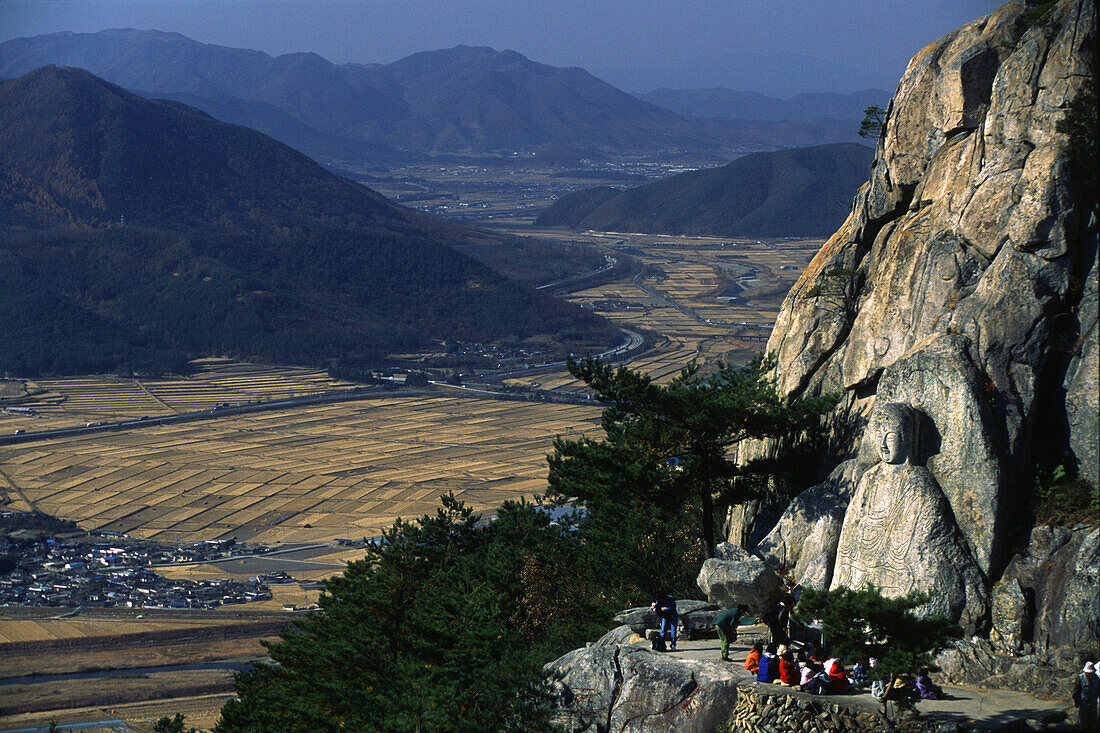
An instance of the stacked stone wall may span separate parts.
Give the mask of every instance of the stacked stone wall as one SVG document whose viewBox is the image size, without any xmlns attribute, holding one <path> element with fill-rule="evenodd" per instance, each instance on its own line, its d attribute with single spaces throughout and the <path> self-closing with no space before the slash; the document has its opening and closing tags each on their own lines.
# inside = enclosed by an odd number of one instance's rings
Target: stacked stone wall
<svg viewBox="0 0 1100 733">
<path fill-rule="evenodd" d="M 820 701 L 790 694 L 768 694 L 757 689 L 742 686 L 738 691 L 738 697 L 728 729 L 735 733 L 783 733 L 794 731 L 805 733 L 883 733 L 893 729 L 880 713 L 855 709 L 827 700 Z"/>
</svg>

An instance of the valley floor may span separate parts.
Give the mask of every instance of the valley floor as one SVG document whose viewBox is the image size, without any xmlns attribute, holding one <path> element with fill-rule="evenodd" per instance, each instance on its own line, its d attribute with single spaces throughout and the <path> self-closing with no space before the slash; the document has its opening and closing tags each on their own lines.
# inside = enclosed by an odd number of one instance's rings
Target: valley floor
<svg viewBox="0 0 1100 733">
<path fill-rule="evenodd" d="M 175 544 L 232 536 L 258 543 L 309 546 L 277 557 L 156 568 L 167 577 L 194 579 L 246 577 L 276 569 L 305 583 L 274 586 L 272 601 L 246 606 L 250 631 L 233 618 L 191 612 L 90 609 L 72 618 L 58 618 L 66 609 L 0 609 L 0 729 L 71 720 L 123 720 L 135 730 L 148 730 L 159 715 L 183 712 L 189 726 L 209 728 L 230 692 L 233 666 L 264 655 L 260 642 L 294 618 L 283 606 L 302 608 L 314 603 L 319 592 L 310 583 L 335 573 L 364 551 L 334 543 L 335 538 L 374 536 L 396 519 L 433 511 L 440 496 L 450 491 L 480 512 L 490 512 L 503 501 L 543 492 L 547 454 L 555 437 L 598 433 L 599 405 L 507 401 L 451 392 L 374 394 L 349 402 L 303 405 L 246 414 L 217 414 L 216 409 L 354 388 L 317 370 L 245 364 L 210 358 L 187 378 L 128 379 L 100 376 L 40 380 L 23 385 L 27 396 L 0 413 L 0 435 L 148 418 L 150 425 L 0 445 L 0 508 L 43 511 L 94 528 Z M 762 349 L 784 294 L 821 244 L 817 241 L 766 242 L 546 230 L 528 234 L 590 244 L 611 257 L 629 255 L 641 265 L 620 280 L 589 286 L 565 296 L 648 338 L 647 347 L 628 363 L 666 382 L 691 360 L 743 362 Z M 508 386 L 578 392 L 582 387 L 561 366 L 478 377 Z M 108 686 L 96 678 L 13 679 L 32 674 L 66 674 L 91 669 L 121 669 Z M 207 420 L 158 426 L 156 418 L 214 409 Z M 166 664 L 209 665 L 172 673 L 147 669 Z M 210 643 L 209 634 L 229 637 Z"/>
</svg>

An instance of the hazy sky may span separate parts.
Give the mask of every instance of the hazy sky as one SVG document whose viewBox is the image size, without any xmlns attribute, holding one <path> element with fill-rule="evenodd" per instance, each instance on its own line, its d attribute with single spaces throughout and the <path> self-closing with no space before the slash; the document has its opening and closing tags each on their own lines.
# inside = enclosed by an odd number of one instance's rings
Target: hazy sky
<svg viewBox="0 0 1100 733">
<path fill-rule="evenodd" d="M 709 0 L 0 0 L 0 40 L 60 31 L 90 32 L 121 27 L 175 31 L 203 42 L 262 50 L 273 55 L 311 50 L 334 62 L 389 62 L 415 52 L 464 44 L 516 50 L 532 59 L 557 66 L 580 66 L 630 91 L 646 91 L 661 86 L 725 86 L 782 95 L 825 88 L 843 92 L 873 86 L 892 90 L 907 61 L 918 49 L 948 31 L 996 8 L 1001 3 L 988 0 Z"/>
</svg>

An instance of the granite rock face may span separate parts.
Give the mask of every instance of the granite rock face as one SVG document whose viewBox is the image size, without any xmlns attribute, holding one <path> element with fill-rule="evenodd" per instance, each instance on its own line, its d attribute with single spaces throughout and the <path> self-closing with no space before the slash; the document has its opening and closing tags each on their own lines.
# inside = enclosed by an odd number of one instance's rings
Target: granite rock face
<svg viewBox="0 0 1100 733">
<path fill-rule="evenodd" d="M 736 703 L 738 694 L 736 677 L 732 671 L 720 662 L 688 660 L 665 656 L 644 648 L 624 646 L 593 646 L 571 651 L 546 666 L 545 670 L 556 680 L 554 687 L 556 712 L 552 721 L 569 733 L 665 733 L 672 730 L 688 732 L 709 733 L 727 721 Z"/>
<path fill-rule="evenodd" d="M 1033 619 L 1031 633 L 1023 635 L 1021 641 L 1031 645 L 1039 652 L 1047 651 L 1052 647 L 1062 646 L 1083 651 L 1100 651 L 1100 528 L 1083 525 L 1075 528 L 1040 526 L 1032 530 L 1026 548 L 1014 557 L 1006 569 L 1000 584 L 1016 583 L 1031 600 Z"/>
<path fill-rule="evenodd" d="M 1031 470 L 1039 458 L 1055 457 L 1094 484 L 1097 479 L 1097 217 L 1089 202 L 1078 199 L 1069 136 L 1058 128 L 1091 73 L 1097 15 L 1093 0 L 1060 0 L 1034 23 L 1023 21 L 1024 3 L 1011 3 L 948 34 L 919 52 L 910 63 L 888 108 L 868 182 L 858 191 L 850 217 L 820 251 L 786 298 L 766 350 L 777 356 L 776 383 L 784 396 L 839 393 L 838 424 L 869 420 L 877 405 L 901 404 L 917 412 L 917 445 L 903 468 L 866 458 L 868 435 L 851 440 L 850 494 L 832 567 L 828 569 L 830 520 L 808 510 L 832 501 L 834 513 L 844 500 L 821 485 L 800 495 L 756 550 L 809 584 L 828 578 L 829 586 L 871 580 L 897 592 L 909 586 L 936 592 L 942 609 L 974 630 L 988 623 L 991 581 L 1000 581 L 1021 538 L 1020 510 L 1030 500 Z M 1035 589 L 1035 635 L 1047 634 L 1047 643 L 1100 645 L 1095 624 L 1078 623 L 1076 636 L 1061 609 L 1079 622 L 1090 603 L 1078 590 L 1087 581 L 1088 542 L 1083 540 L 1072 557 L 1069 549 L 1049 561 L 1061 563 L 1062 591 Z M 743 446 L 745 457 L 774 456 L 777 443 Z M 906 513 L 904 496 L 918 509 Z"/>
<path fill-rule="evenodd" d="M 725 608 L 740 607 L 744 612 L 759 615 L 774 605 L 782 595 L 784 580 L 762 560 L 740 547 L 727 543 L 720 543 L 716 549 L 716 557 L 705 560 L 697 579 L 697 585 L 707 596 L 709 601 Z"/>
<path fill-rule="evenodd" d="M 863 467 L 853 460 L 844 462 L 834 470 L 827 481 L 808 488 L 793 500 L 772 530 L 756 547 L 756 553 L 774 567 L 787 570 L 800 586 L 826 590 L 829 586 L 846 509 Z"/>
<path fill-rule="evenodd" d="M 991 626 L 990 641 L 996 650 L 1008 653 L 1020 652 L 1031 637 L 1031 625 L 1033 614 L 1034 601 L 1032 595 L 1026 592 L 1015 578 L 1007 578 L 993 587 L 991 595 Z"/>
</svg>

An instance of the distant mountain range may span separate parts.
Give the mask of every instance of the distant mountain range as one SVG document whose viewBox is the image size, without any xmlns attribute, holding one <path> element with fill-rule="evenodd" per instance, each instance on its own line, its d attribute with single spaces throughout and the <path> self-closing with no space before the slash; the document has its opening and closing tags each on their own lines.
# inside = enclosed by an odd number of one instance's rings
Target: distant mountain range
<svg viewBox="0 0 1100 733">
<path fill-rule="evenodd" d="M 811 122 L 824 119 L 849 120 L 861 121 L 867 107 L 873 105 L 887 106 L 891 94 L 882 90 L 867 90 L 846 94 L 828 93 L 802 94 L 786 99 L 782 99 L 753 92 L 737 91 L 722 87 L 704 89 L 659 89 L 637 96 L 644 101 L 664 107 L 683 115 L 710 118 L 729 118 L 746 120 Z"/>
<path fill-rule="evenodd" d="M 181 369 L 190 356 L 217 354 L 299 363 L 375 364 L 387 354 L 424 348 L 434 340 L 486 341 L 540 337 L 561 342 L 607 343 L 615 331 L 601 318 L 506 278 L 447 244 L 485 249 L 484 236 L 394 204 L 369 189 L 328 172 L 307 157 L 262 134 L 222 122 L 177 102 L 148 100 L 78 69 L 46 66 L 16 80 L 0 82 L 0 224 L 7 228 L 0 242 L 0 371 L 18 374 L 91 372 L 112 369 Z"/>
<path fill-rule="evenodd" d="M 202 44 L 172 32 L 112 30 L 95 33 L 61 33 L 13 40 L 0 44 L 0 77 L 14 78 L 49 63 L 80 67 L 145 96 L 174 99 L 199 108 L 224 121 L 251 126 L 317 158 L 356 163 L 406 160 L 429 154 L 507 155 L 548 149 L 572 151 L 575 157 L 682 151 L 730 156 L 758 148 L 852 140 L 854 128 L 791 122 L 795 142 L 777 140 L 776 130 L 752 123 L 688 117 L 638 99 L 603 82 L 579 68 L 557 68 L 534 62 L 515 52 L 465 46 L 416 54 L 388 65 L 333 64 L 314 54 L 299 53 L 273 57 L 261 52 Z"/>
<path fill-rule="evenodd" d="M 871 148 L 856 144 L 836 144 L 746 155 L 725 166 L 679 174 L 647 185 L 621 190 L 604 187 L 582 191 L 562 198 L 536 219 L 536 225 L 612 231 L 702 235 L 776 237 L 793 236 L 827 236 L 837 229 L 849 212 L 853 195 L 866 178 L 875 153 Z"/>
</svg>

